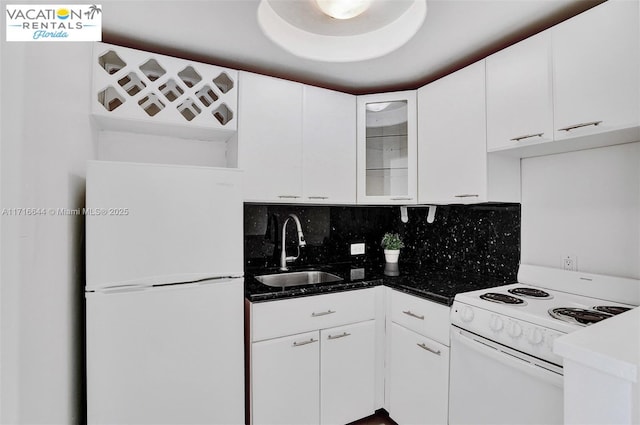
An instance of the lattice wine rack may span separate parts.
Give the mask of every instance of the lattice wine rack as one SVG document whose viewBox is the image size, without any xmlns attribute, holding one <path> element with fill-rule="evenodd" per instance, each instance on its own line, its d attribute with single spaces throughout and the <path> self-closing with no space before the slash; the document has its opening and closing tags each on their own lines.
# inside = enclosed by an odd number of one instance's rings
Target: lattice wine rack
<svg viewBox="0 0 640 425">
<path fill-rule="evenodd" d="M 168 135 L 206 140 L 226 140 L 237 131 L 237 71 L 172 57 L 96 42 L 94 49 L 92 112 L 99 124 L 106 129 Z"/>
</svg>

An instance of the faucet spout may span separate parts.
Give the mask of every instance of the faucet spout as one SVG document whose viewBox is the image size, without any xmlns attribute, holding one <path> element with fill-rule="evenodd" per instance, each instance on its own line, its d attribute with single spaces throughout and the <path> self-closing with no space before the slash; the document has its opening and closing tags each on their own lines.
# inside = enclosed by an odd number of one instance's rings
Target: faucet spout
<svg viewBox="0 0 640 425">
<path fill-rule="evenodd" d="M 297 215 L 293 214 L 289 214 L 283 223 L 281 243 L 282 243 L 281 252 L 280 271 L 288 271 L 287 262 L 291 262 L 297 260 L 300 255 L 300 248 L 306 246 L 306 243 L 302 229 L 301 223 Z M 297 256 L 286 256 L 286 229 L 287 225 L 290 220 L 294 221 L 296 226 L 298 242 L 297 240 Z"/>
</svg>

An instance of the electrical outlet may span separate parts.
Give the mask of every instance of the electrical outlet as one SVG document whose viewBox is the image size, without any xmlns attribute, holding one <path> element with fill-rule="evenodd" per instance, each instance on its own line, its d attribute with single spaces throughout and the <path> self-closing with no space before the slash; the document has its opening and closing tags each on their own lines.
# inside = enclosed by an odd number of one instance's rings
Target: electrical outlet
<svg viewBox="0 0 640 425">
<path fill-rule="evenodd" d="M 365 254 L 365 243 L 355 243 L 350 245 L 350 249 L 351 255 L 360 255 Z"/>
<path fill-rule="evenodd" d="M 562 262 L 563 269 L 566 271 L 577 271 L 577 257 L 574 255 L 568 255 L 563 257 Z"/>
</svg>

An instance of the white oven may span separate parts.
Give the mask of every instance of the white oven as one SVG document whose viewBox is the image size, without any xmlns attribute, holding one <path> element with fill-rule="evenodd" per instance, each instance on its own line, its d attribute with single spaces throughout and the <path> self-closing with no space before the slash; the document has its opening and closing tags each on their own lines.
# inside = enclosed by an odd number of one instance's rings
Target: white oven
<svg viewBox="0 0 640 425">
<path fill-rule="evenodd" d="M 571 272 L 534 266 L 520 266 L 518 278 L 520 283 L 457 294 L 451 309 L 450 382 L 449 423 L 453 425 L 466 424 L 563 424 L 563 379 L 562 358 L 553 352 L 553 345 L 556 338 L 630 309 L 639 303 L 638 280 Z"/>
<path fill-rule="evenodd" d="M 453 326 L 451 331 L 450 384 L 450 406 L 449 423 L 453 425 L 464 424 L 563 424 L 563 385 L 562 368 L 558 366 L 501 345 Z"/>
</svg>

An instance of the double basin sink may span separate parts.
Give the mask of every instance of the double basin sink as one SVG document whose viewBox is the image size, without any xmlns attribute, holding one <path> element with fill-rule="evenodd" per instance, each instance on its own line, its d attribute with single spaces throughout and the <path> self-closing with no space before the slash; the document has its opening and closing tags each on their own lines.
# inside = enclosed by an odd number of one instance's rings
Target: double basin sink
<svg viewBox="0 0 640 425">
<path fill-rule="evenodd" d="M 326 283 L 339 282 L 344 280 L 341 277 L 327 272 L 314 270 L 307 271 L 291 272 L 255 276 L 256 280 L 268 286 L 281 288 L 293 286 L 308 285 Z"/>
</svg>

